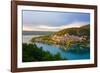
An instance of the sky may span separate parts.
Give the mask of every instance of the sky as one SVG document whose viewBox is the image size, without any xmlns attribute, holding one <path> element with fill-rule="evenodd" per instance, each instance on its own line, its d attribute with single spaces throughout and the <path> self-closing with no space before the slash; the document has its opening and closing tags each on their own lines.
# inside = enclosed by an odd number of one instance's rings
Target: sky
<svg viewBox="0 0 100 73">
<path fill-rule="evenodd" d="M 90 14 L 88 13 L 80 13 L 76 12 L 78 13 L 74 12 L 61 12 L 47 11 L 41 11 L 29 10 L 31 11 L 27 10 L 23 10 L 22 12 L 22 16 L 23 30 L 26 31 L 58 31 L 66 28 L 79 27 L 86 25 L 90 23 Z"/>
</svg>

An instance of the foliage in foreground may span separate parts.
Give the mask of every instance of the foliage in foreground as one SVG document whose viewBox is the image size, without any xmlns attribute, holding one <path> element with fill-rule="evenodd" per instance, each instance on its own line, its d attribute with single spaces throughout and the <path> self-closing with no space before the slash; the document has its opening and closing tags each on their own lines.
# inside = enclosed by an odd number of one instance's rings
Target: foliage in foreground
<svg viewBox="0 0 100 73">
<path fill-rule="evenodd" d="M 51 53 L 47 51 L 43 51 L 42 48 L 43 47 L 39 48 L 35 45 L 37 44 L 29 44 L 23 43 L 22 54 L 22 60 L 23 62 L 27 62 L 40 61 L 52 61 L 61 60 L 65 60 L 61 58 L 60 53 L 58 53 L 54 55 L 50 54 Z"/>
</svg>

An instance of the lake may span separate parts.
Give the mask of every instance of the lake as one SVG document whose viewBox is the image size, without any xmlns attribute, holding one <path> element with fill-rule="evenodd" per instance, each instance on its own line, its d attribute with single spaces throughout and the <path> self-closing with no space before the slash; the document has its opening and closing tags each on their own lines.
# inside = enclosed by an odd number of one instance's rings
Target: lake
<svg viewBox="0 0 100 73">
<path fill-rule="evenodd" d="M 39 47 L 44 47 L 42 48 L 44 51 L 48 51 L 53 55 L 54 55 L 58 53 L 60 53 L 62 58 L 66 58 L 70 60 L 75 60 L 86 59 L 90 59 L 90 52 L 82 53 L 74 53 L 70 51 L 65 51 L 58 47 L 59 46 L 54 45 L 50 45 L 42 43 L 34 43 Z M 41 36 L 39 35 L 34 35 L 36 36 L 32 35 L 23 35 L 23 43 L 27 43 L 31 41 L 30 40 L 34 37 Z"/>
</svg>

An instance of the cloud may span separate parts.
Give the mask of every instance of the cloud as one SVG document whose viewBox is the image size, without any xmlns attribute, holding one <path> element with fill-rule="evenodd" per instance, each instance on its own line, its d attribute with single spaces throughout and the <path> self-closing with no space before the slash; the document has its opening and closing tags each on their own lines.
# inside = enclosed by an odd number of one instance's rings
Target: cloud
<svg viewBox="0 0 100 73">
<path fill-rule="evenodd" d="M 28 26 L 23 26 L 23 30 L 26 31 L 58 31 L 63 29 L 72 28 L 74 27 L 79 28 L 79 27 L 89 24 L 86 22 L 73 22 L 75 23 L 68 24 L 57 26 L 50 26 L 41 24 L 34 26 L 30 26 L 26 25 Z"/>
</svg>

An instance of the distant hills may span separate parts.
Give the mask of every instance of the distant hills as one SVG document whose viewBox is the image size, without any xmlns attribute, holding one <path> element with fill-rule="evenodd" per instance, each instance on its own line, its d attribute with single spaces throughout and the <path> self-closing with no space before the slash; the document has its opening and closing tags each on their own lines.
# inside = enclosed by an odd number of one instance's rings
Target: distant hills
<svg viewBox="0 0 100 73">
<path fill-rule="evenodd" d="M 90 35 L 90 25 L 89 24 L 84 26 L 83 26 L 79 28 L 68 28 L 61 30 L 57 32 L 53 31 L 42 31 L 44 30 L 40 31 L 23 31 L 22 34 L 25 35 L 47 35 L 52 34 L 60 36 L 61 35 L 67 34 L 67 33 L 71 35 L 76 35 L 80 36 L 85 35 Z"/>
<path fill-rule="evenodd" d="M 25 35 L 48 35 L 53 33 L 55 32 L 47 31 L 23 31 L 22 34 Z"/>
</svg>

